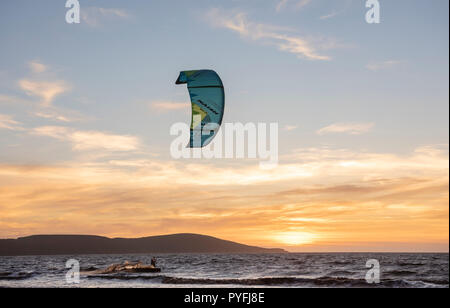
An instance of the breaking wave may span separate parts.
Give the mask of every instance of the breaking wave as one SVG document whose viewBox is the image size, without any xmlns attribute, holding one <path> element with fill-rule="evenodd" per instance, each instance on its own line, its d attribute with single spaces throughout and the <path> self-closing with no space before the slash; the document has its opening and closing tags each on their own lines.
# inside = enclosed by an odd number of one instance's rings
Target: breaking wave
<svg viewBox="0 0 450 308">
<path fill-rule="evenodd" d="M 367 283 L 364 279 L 360 279 L 341 277 L 332 277 L 326 276 L 315 278 L 287 277 L 265 277 L 255 278 L 227 279 L 195 278 L 177 277 L 161 275 L 132 275 L 121 274 L 117 275 L 89 275 L 88 278 L 95 279 L 100 279 L 135 280 L 141 280 L 152 281 L 163 284 L 186 285 L 232 285 L 255 286 L 303 286 L 340 287 L 359 287 L 364 288 L 374 286 Z M 410 281 L 402 279 L 384 279 L 381 283 L 375 286 L 388 287 L 417 287 L 417 286 L 442 287 L 448 285 L 448 281 L 441 280 L 437 281 L 430 280 L 426 281 Z"/>
<path fill-rule="evenodd" d="M 32 272 L 20 272 L 16 273 L 8 272 L 0 272 L 0 280 L 22 280 L 30 278 L 35 274 Z"/>
</svg>

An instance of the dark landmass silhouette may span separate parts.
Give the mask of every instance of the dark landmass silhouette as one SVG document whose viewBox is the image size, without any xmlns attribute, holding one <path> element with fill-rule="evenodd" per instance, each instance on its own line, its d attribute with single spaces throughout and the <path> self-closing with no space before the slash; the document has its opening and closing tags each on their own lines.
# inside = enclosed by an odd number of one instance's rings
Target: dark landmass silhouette
<svg viewBox="0 0 450 308">
<path fill-rule="evenodd" d="M 0 256 L 28 255 L 62 255 L 85 254 L 116 254 L 139 253 L 286 253 L 286 250 L 275 248 L 264 248 L 246 245 L 209 236 L 197 234 L 181 233 L 183 234 L 177 234 L 154 236 L 138 238 L 109 238 L 100 236 L 88 235 L 35 235 L 13 239 L 0 239 Z"/>
</svg>

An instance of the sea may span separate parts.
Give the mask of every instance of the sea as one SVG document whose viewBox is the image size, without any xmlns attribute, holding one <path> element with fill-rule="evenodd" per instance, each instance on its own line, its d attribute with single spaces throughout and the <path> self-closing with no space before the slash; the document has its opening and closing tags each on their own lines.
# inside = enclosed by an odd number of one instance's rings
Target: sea
<svg viewBox="0 0 450 308">
<path fill-rule="evenodd" d="M 336 288 L 449 288 L 449 253 L 284 253 L 282 254 L 156 254 L 86 255 L 0 256 L 0 287 L 22 287 L 33 288 L 51 287 L 64 288 L 68 287 L 95 288 L 111 287 L 116 288 L 132 287 L 143 288 L 171 288 L 246 287 Z M 98 274 L 99 270 L 103 269 L 112 264 L 140 261 L 149 265 L 152 257 L 157 257 L 157 266 L 161 268 L 160 273 L 130 273 L 120 272 L 108 274 Z"/>
</svg>

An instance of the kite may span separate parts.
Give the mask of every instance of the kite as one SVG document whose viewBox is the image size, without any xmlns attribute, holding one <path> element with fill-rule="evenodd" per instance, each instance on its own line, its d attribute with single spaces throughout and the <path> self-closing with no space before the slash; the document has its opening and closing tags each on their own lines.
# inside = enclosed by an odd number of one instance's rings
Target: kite
<svg viewBox="0 0 450 308">
<path fill-rule="evenodd" d="M 193 148 L 200 148 L 209 144 L 217 133 L 222 122 L 225 101 L 224 88 L 221 79 L 215 71 L 211 70 L 193 70 L 191 71 L 182 71 L 177 79 L 176 84 L 186 84 L 190 95 L 192 110 L 192 116 L 190 130 L 190 139 L 188 147 Z"/>
</svg>

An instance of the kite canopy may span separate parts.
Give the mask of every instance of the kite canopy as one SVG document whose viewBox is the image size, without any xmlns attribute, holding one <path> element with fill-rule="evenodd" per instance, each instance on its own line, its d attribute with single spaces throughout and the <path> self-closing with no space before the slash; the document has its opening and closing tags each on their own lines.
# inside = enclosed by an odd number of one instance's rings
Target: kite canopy
<svg viewBox="0 0 450 308">
<path fill-rule="evenodd" d="M 192 117 L 190 131 L 190 139 L 188 147 L 194 148 L 206 146 L 215 136 L 221 125 L 224 111 L 224 103 L 225 99 L 222 81 L 216 72 L 212 70 L 194 70 L 190 71 L 182 71 L 177 79 L 176 84 L 187 84 L 192 106 Z"/>
</svg>

